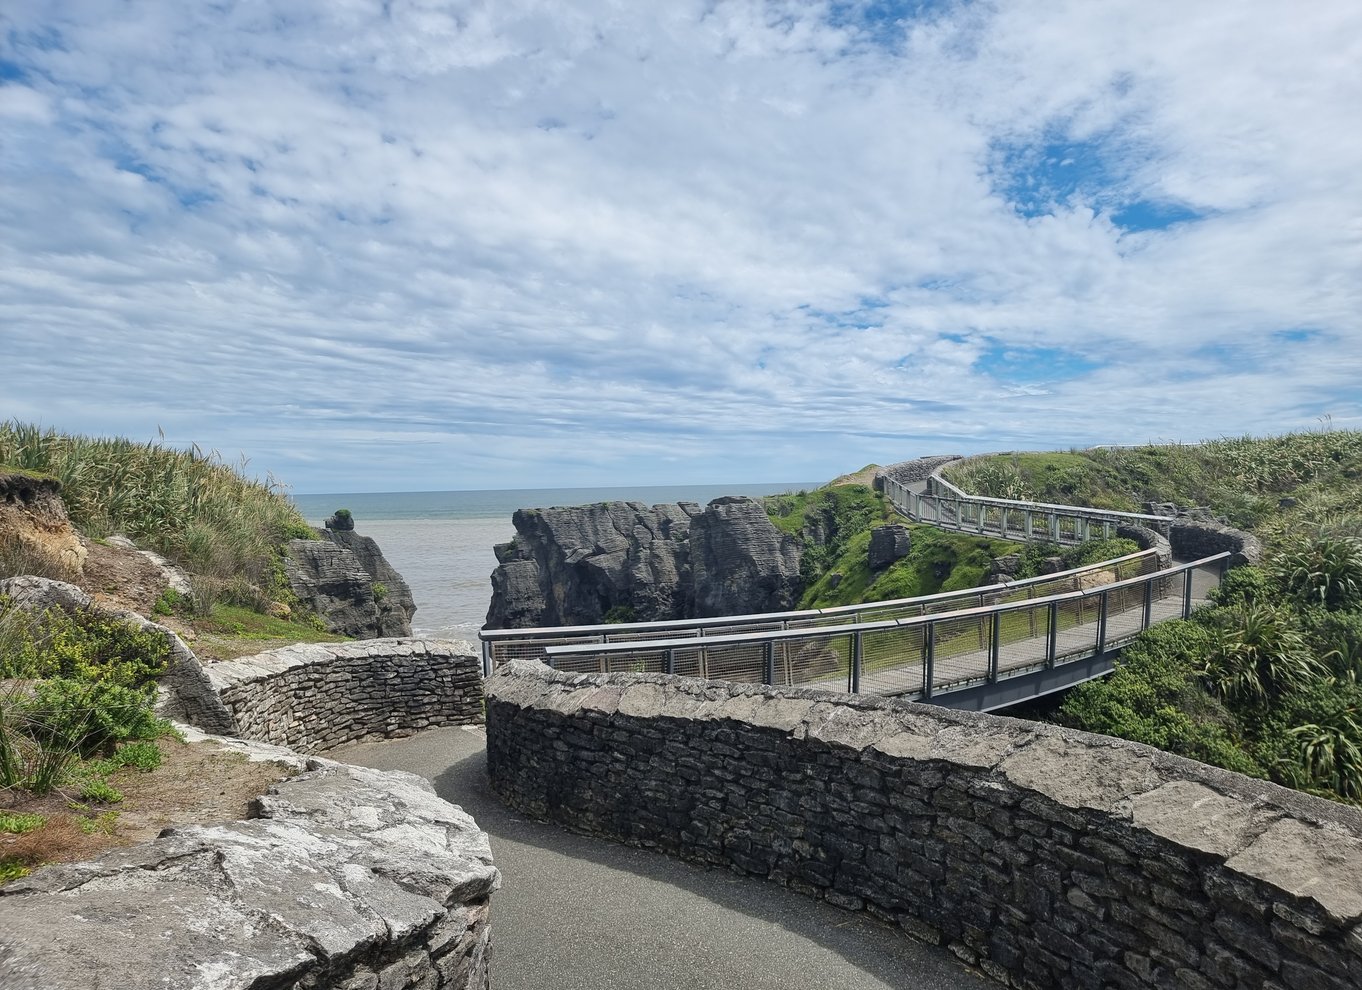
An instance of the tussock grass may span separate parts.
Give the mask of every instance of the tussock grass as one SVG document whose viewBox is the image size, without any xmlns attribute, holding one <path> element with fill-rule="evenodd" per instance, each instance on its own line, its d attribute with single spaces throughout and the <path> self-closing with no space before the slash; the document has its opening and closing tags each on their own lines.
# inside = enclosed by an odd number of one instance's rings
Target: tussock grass
<svg viewBox="0 0 1362 990">
<path fill-rule="evenodd" d="M 196 578 L 196 598 L 201 609 L 223 599 L 257 607 L 279 593 L 284 582 L 279 548 L 290 536 L 312 537 L 314 533 L 273 477 L 260 481 L 246 476 L 246 461 L 230 466 L 215 452 L 204 453 L 197 445 L 187 450 L 170 448 L 156 442 L 137 443 L 124 439 L 77 436 L 14 421 L 0 424 L 0 465 L 53 476 L 62 484 L 62 497 L 74 524 L 91 539 L 121 533 L 179 563 Z"/>
</svg>

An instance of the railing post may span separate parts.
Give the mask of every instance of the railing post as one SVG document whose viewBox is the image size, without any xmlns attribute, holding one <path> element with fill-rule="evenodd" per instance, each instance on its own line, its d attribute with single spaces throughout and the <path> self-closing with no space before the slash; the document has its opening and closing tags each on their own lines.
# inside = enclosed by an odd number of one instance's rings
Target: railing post
<svg viewBox="0 0 1362 990">
<path fill-rule="evenodd" d="M 774 640 L 767 640 L 764 645 L 763 682 L 766 685 L 774 685 L 775 663 L 775 644 Z"/>
<path fill-rule="evenodd" d="M 1105 653 L 1106 648 L 1105 643 L 1108 620 L 1109 593 L 1105 590 L 1100 593 L 1099 600 L 1099 611 L 1097 627 L 1096 655 L 1100 657 Z"/>
<path fill-rule="evenodd" d="M 1059 603 L 1052 600 L 1049 604 L 1046 665 L 1047 669 L 1051 669 L 1055 666 L 1057 655 L 1057 641 L 1059 629 Z"/>
<path fill-rule="evenodd" d="M 1189 567 L 1184 572 L 1183 607 L 1183 618 L 1185 619 L 1190 617 L 1192 609 L 1192 596 L 1193 574 L 1194 569 Z"/>
<path fill-rule="evenodd" d="M 665 660 L 665 673 L 672 675 L 676 674 L 676 651 L 674 647 L 666 649 Z"/>
<path fill-rule="evenodd" d="M 859 695 L 861 681 L 863 657 L 863 634 L 860 630 L 853 634 L 850 676 L 850 693 Z"/>
<path fill-rule="evenodd" d="M 1029 509 L 1024 509 L 1024 531 L 1025 537 L 1028 542 L 1033 539 L 1034 520 L 1033 511 Z"/>
<path fill-rule="evenodd" d="M 924 700 L 930 700 L 933 694 L 934 679 L 935 639 L 934 622 L 928 621 L 924 626 L 924 679 L 922 695 Z"/>
<path fill-rule="evenodd" d="M 1047 514 L 1047 520 L 1050 538 L 1052 542 L 1059 543 L 1059 518 L 1057 513 L 1052 512 Z"/>
<path fill-rule="evenodd" d="M 1144 593 L 1143 610 L 1142 629 L 1147 630 L 1151 627 L 1153 619 L 1152 613 L 1153 607 L 1153 580 L 1147 580 L 1144 584 Z"/>
<path fill-rule="evenodd" d="M 1001 643 L 1000 626 L 1001 613 L 995 611 L 991 617 L 991 629 L 989 653 L 988 684 L 996 683 L 998 676 L 1000 661 L 1000 647 Z"/>
<path fill-rule="evenodd" d="M 485 640 L 481 644 L 483 678 L 490 677 L 492 673 L 491 664 L 491 644 Z"/>
</svg>

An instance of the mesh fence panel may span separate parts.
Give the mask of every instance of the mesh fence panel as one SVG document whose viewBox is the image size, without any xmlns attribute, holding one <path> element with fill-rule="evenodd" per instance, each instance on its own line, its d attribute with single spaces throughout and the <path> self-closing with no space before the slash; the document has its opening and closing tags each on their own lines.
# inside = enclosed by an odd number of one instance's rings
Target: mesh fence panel
<svg viewBox="0 0 1362 990">
<path fill-rule="evenodd" d="M 991 616 L 945 619 L 935 624 L 934 690 L 942 686 L 986 677 L 988 665 L 988 650 L 992 620 Z"/>
</svg>

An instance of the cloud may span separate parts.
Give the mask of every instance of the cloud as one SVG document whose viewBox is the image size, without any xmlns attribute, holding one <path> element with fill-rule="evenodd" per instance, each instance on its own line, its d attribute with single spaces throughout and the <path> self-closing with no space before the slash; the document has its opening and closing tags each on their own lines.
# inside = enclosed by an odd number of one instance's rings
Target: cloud
<svg viewBox="0 0 1362 990">
<path fill-rule="evenodd" d="M 1290 11 L 1265 2 L 1212 2 L 1172 12 L 1162 4 L 685 2 L 655 9 L 581 2 L 303 2 L 244 5 L 141 5 L 113 24 L 90 2 L 21 0 L 0 14 L 0 339 L 7 360 L 0 412 L 79 431 L 168 436 L 237 454 L 308 491 L 810 479 L 937 450 L 1134 441 L 1314 427 L 1325 412 L 1341 424 L 1362 414 L 1356 382 L 1362 367 L 1362 136 L 1353 124 L 1362 84 L 1352 71 L 1362 14 L 1339 0 Z"/>
</svg>

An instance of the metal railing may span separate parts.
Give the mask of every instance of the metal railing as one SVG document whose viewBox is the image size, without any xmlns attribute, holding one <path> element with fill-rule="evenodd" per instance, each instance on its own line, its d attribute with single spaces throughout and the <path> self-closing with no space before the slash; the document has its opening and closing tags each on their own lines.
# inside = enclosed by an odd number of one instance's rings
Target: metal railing
<svg viewBox="0 0 1362 990">
<path fill-rule="evenodd" d="M 1112 538 L 1120 525 L 1140 525 L 1168 535 L 1170 520 L 1164 516 L 1045 503 L 992 498 L 968 494 L 947 481 L 937 472 L 926 481 L 926 491 L 919 492 L 888 477 L 884 478 L 884 493 L 898 511 L 912 520 L 951 530 L 1022 541 L 1043 540 L 1063 545 L 1074 545 L 1093 538 Z"/>
<path fill-rule="evenodd" d="M 958 610 L 816 628 L 786 628 L 718 635 L 676 637 L 644 641 L 550 645 L 545 648 L 546 663 L 559 669 L 586 672 L 657 672 L 765 684 L 808 687 L 951 703 L 956 692 L 981 711 L 1071 685 L 1111 669 L 1093 665 L 1157 622 L 1185 617 L 1221 579 L 1230 554 L 1223 554 L 1090 588 Z M 1033 676 L 1047 688 L 1017 692 L 1021 679 Z"/>
<path fill-rule="evenodd" d="M 1101 585 L 1149 574 L 1159 569 L 1155 552 L 1142 551 L 1129 555 L 1052 574 L 965 590 L 918 597 L 818 609 L 669 621 L 518 629 L 482 630 L 479 634 L 482 646 L 484 675 L 490 676 L 500 664 L 513 659 L 545 659 L 550 647 L 584 644 L 631 643 L 664 639 L 705 638 L 743 633 L 797 630 L 897 619 L 1040 599 L 1059 593 L 1080 591 Z"/>
</svg>

